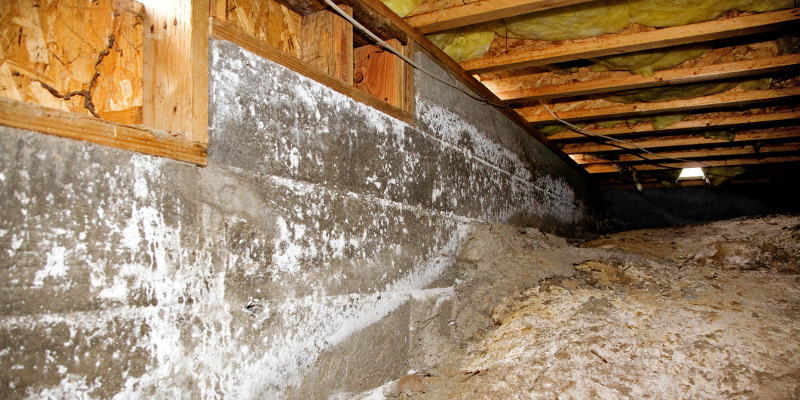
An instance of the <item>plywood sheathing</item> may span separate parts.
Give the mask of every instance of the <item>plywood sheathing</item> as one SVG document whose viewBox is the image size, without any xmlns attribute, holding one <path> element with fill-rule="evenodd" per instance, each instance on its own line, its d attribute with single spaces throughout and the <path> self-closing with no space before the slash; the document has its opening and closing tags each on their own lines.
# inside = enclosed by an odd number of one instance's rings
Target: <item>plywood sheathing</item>
<svg viewBox="0 0 800 400">
<path fill-rule="evenodd" d="M 77 112 L 121 123 L 137 124 L 142 122 L 143 33 L 141 4 L 128 0 L 99 0 L 95 1 L 67 0 L 9 0 L 0 3 L 0 96 L 65 111 Z"/>
<path fill-rule="evenodd" d="M 289 54 L 298 58 L 302 56 L 302 48 L 299 40 L 302 36 L 302 16 L 287 7 L 272 0 L 257 1 L 245 0 L 228 0 L 226 13 L 227 21 L 247 33 Z"/>
</svg>

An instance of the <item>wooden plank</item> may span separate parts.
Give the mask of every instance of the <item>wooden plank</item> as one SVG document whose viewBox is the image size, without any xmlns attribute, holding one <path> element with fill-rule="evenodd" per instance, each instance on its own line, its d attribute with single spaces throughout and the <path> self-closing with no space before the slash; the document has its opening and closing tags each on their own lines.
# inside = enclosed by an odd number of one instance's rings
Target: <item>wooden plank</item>
<svg viewBox="0 0 800 400">
<path fill-rule="evenodd" d="M 791 9 L 718 20 L 661 29 L 638 33 L 612 34 L 582 39 L 554 42 L 547 47 L 526 51 L 521 51 L 476 59 L 461 64 L 468 72 L 473 74 L 543 65 L 573 60 L 603 56 L 714 40 L 757 33 L 767 32 L 785 28 L 792 28 L 800 18 L 800 8 Z"/>
<path fill-rule="evenodd" d="M 144 124 L 152 128 L 180 135 L 191 141 L 207 142 L 208 38 L 208 0 L 174 0 L 167 2 L 154 2 L 146 9 L 145 20 L 144 100 L 143 119 Z M 187 74 L 187 63 L 190 69 Z"/>
<path fill-rule="evenodd" d="M 699 158 L 718 157 L 740 155 L 757 155 L 781 152 L 800 152 L 800 143 L 783 143 L 781 144 L 765 144 L 761 146 L 752 145 L 729 147 L 703 148 L 654 152 L 657 154 L 639 153 L 639 155 L 629 154 L 621 154 L 614 158 L 596 154 L 578 154 L 570 156 L 580 165 L 597 164 L 624 163 L 638 163 L 647 160 L 662 161 L 666 158 L 692 159 Z"/>
<path fill-rule="evenodd" d="M 342 81 L 331 77 L 327 74 L 310 67 L 298 59 L 262 42 L 262 41 L 230 24 L 212 19 L 212 36 L 218 39 L 233 42 L 244 49 L 262 57 L 269 59 L 352 98 L 357 101 L 368 105 L 401 120 L 409 123 L 413 122 L 413 115 L 406 111 L 381 101 L 370 95 L 361 91 Z"/>
<path fill-rule="evenodd" d="M 124 123 L 142 123 L 143 38 L 142 26 L 143 10 L 142 4 L 131 0 L 100 0 L 91 2 L 75 0 L 47 0 L 39 1 L 10 0 L 0 2 L 0 73 L 0 96 L 62 110 L 75 112 Z"/>
<path fill-rule="evenodd" d="M 793 163 L 800 162 L 800 156 L 773 156 L 775 157 L 751 158 L 741 158 L 721 160 L 712 160 L 685 162 L 659 162 L 657 165 L 653 164 L 644 164 L 631 167 L 638 171 L 646 171 L 670 169 L 706 167 L 713 167 L 736 166 L 784 163 Z M 615 165 L 602 164 L 586 165 L 586 169 L 590 174 L 613 173 L 620 173 Z"/>
<path fill-rule="evenodd" d="M 406 63 L 395 55 L 377 46 L 367 45 L 355 49 L 354 54 L 355 74 L 354 83 L 355 87 L 397 107 L 402 108 L 406 95 L 404 82 L 407 75 L 404 70 Z M 396 40 L 391 40 L 386 43 L 403 52 L 403 46 Z"/>
<path fill-rule="evenodd" d="M 302 40 L 302 15 L 273 0 L 228 0 L 227 13 L 227 21 L 243 31 L 293 56 L 300 58 L 303 50 L 300 44 Z"/>
<path fill-rule="evenodd" d="M 35 131 L 66 138 L 85 141 L 156 156 L 169 158 L 202 166 L 206 166 L 206 144 L 193 142 L 142 126 L 133 126 L 100 120 L 91 116 L 57 110 L 37 105 L 29 104 L 0 97 L 0 125 Z"/>
<path fill-rule="evenodd" d="M 455 6 L 419 14 L 412 14 L 405 18 L 408 23 L 424 34 L 495 20 L 549 9 L 588 2 L 589 0 L 481 0 L 469 3 L 462 3 Z"/>
<path fill-rule="evenodd" d="M 655 130 L 652 123 L 641 123 L 634 126 L 628 126 L 624 124 L 616 127 L 606 128 L 588 128 L 591 132 L 602 135 L 612 137 L 630 134 L 653 133 L 663 133 L 680 131 L 684 130 L 713 129 L 724 129 L 741 126 L 757 124 L 782 122 L 791 123 L 796 123 L 800 118 L 800 111 L 786 111 L 782 112 L 747 115 L 736 115 L 720 118 L 705 118 L 694 120 L 681 121 L 660 130 Z M 556 142 L 580 138 L 585 138 L 586 136 L 576 132 L 569 130 L 567 131 L 558 133 L 547 137 L 552 141 Z"/>
<path fill-rule="evenodd" d="M 326 73 L 347 83 L 352 84 L 353 80 L 353 26 L 342 17 L 331 11 L 323 10 L 303 17 L 303 27 L 302 60 L 308 64 Z M 343 10 L 352 16 L 352 9 L 347 6 L 342 6 Z"/>
<path fill-rule="evenodd" d="M 652 77 L 645 77 L 637 74 L 619 77 L 578 82 L 566 84 L 495 93 L 500 99 L 510 102 L 519 102 L 546 99 L 563 98 L 635 89 L 639 89 L 706 81 L 734 78 L 796 70 L 800 64 L 800 54 L 794 54 L 761 59 L 748 60 L 715 65 L 667 70 L 656 72 Z"/>
<path fill-rule="evenodd" d="M 227 11 L 227 0 L 209 0 L 210 16 L 224 21 L 228 18 L 226 17 Z"/>
<path fill-rule="evenodd" d="M 580 109 L 576 103 L 561 103 L 550 106 L 559 118 L 569 121 L 592 119 L 616 119 L 624 117 L 648 115 L 662 113 L 677 113 L 696 110 L 716 108 L 737 107 L 780 100 L 784 100 L 800 95 L 800 87 L 764 90 L 730 91 L 718 94 L 691 99 L 682 99 L 662 102 L 625 104 L 594 108 Z M 555 122 L 553 116 L 540 104 L 535 106 L 516 109 L 528 122 L 537 123 Z"/>
<path fill-rule="evenodd" d="M 730 141 L 719 138 L 706 137 L 701 134 L 667 136 L 629 140 L 624 143 L 614 142 L 615 146 L 601 143 L 576 143 L 564 145 L 561 149 L 568 154 L 581 154 L 599 152 L 618 152 L 624 149 L 633 150 L 639 150 L 636 146 L 647 149 L 671 147 L 705 145 L 710 144 L 721 144 L 737 142 L 749 142 L 793 138 L 800 138 L 800 127 L 794 126 L 768 129 L 737 132 L 734 139 Z"/>
</svg>

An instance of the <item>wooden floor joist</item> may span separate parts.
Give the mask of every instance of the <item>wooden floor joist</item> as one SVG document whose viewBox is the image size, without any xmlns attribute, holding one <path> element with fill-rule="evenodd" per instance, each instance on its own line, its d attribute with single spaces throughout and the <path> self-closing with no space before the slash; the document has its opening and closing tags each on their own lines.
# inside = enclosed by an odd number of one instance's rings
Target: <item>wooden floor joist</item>
<svg viewBox="0 0 800 400">
<path fill-rule="evenodd" d="M 655 130 L 652 123 L 642 123 L 632 126 L 622 125 L 609 128 L 588 128 L 592 133 L 613 137 L 631 134 L 668 133 L 685 130 L 716 129 L 725 129 L 762 123 L 796 123 L 800 118 L 800 111 L 784 111 L 782 112 L 747 115 L 735 115 L 719 118 L 705 118 L 678 122 L 660 130 Z M 547 137 L 552 141 L 556 142 L 587 137 L 585 135 L 569 130 Z"/>
<path fill-rule="evenodd" d="M 662 113 L 677 113 L 696 110 L 716 108 L 735 107 L 780 100 L 800 95 L 800 87 L 763 90 L 733 91 L 692 99 L 685 99 L 651 103 L 644 103 L 624 104 L 595 108 L 581 109 L 573 103 L 565 103 L 550 107 L 560 119 L 569 121 L 593 119 L 611 119 Z M 516 109 L 530 123 L 546 123 L 555 121 L 552 115 L 546 111 L 542 105 Z M 561 112 L 560 109 L 568 109 Z"/>
<path fill-rule="evenodd" d="M 442 9 L 430 10 L 420 13 L 412 12 L 405 20 L 424 34 L 446 30 L 489 21 L 519 15 L 587 2 L 591 0 L 479 0 L 474 2 L 459 4 L 455 6 Z"/>
<path fill-rule="evenodd" d="M 732 141 L 722 138 L 706 137 L 700 134 L 668 136 L 629 140 L 624 143 L 615 143 L 614 146 L 607 144 L 588 142 L 590 143 L 576 143 L 564 145 L 561 149 L 567 154 L 580 154 L 600 152 L 613 152 L 626 150 L 637 150 L 637 146 L 645 149 L 716 144 L 722 144 L 736 142 L 748 142 L 796 138 L 800 138 L 800 127 L 784 127 L 780 128 L 742 131 L 736 134 Z"/>
<path fill-rule="evenodd" d="M 800 7 L 792 9 L 756 14 L 673 27 L 638 33 L 613 34 L 574 40 L 555 42 L 546 47 L 533 50 L 525 50 L 493 56 L 485 57 L 462 63 L 463 68 L 473 74 L 543 65 L 588 58 L 701 42 L 772 31 L 790 27 L 800 21 Z"/>
<path fill-rule="evenodd" d="M 638 74 L 621 77 L 595 80 L 496 93 L 501 100 L 512 102 L 519 102 L 546 99 L 563 98 L 636 89 L 648 88 L 689 83 L 742 77 L 796 70 L 800 64 L 800 54 L 794 54 L 761 59 L 747 60 L 715 65 L 667 70 L 656 72 L 652 77 L 645 77 Z"/>
<path fill-rule="evenodd" d="M 750 145 L 730 147 L 704 148 L 658 152 L 654 155 L 645 153 L 640 153 L 639 155 L 629 154 L 622 154 L 615 158 L 606 157 L 601 155 L 589 154 L 580 154 L 571 156 L 576 162 L 583 165 L 592 164 L 626 163 L 641 162 L 647 160 L 660 161 L 668 158 L 689 159 L 730 156 L 755 155 L 785 152 L 795 152 L 800 151 L 800 143 L 795 143 L 755 145 Z"/>
<path fill-rule="evenodd" d="M 647 171 L 669 169 L 707 167 L 713 167 L 736 166 L 764 164 L 785 163 L 793 163 L 800 162 L 800 156 L 776 156 L 774 157 L 748 158 L 741 158 L 721 160 L 682 162 L 661 162 L 657 164 L 648 164 L 638 165 L 634 167 L 637 171 Z M 598 164 L 586 166 L 586 170 L 590 173 L 594 174 L 607 173 L 619 173 L 618 167 L 612 164 Z"/>
</svg>

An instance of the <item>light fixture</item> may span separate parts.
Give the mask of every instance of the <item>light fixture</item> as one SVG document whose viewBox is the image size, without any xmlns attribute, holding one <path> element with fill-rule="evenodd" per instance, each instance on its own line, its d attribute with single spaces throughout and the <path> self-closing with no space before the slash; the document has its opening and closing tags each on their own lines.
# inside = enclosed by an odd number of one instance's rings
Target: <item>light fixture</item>
<svg viewBox="0 0 800 400">
<path fill-rule="evenodd" d="M 680 180 L 693 179 L 701 179 L 705 178 L 702 168 L 686 168 L 682 169 L 681 173 L 678 179 Z"/>
</svg>

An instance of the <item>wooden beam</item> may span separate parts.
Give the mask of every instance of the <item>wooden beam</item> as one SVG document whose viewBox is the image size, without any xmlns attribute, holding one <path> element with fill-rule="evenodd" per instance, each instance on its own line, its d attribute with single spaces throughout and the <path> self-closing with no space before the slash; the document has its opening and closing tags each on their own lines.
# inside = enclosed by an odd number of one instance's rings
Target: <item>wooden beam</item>
<svg viewBox="0 0 800 400">
<path fill-rule="evenodd" d="M 800 137 L 800 128 L 795 127 L 764 130 L 755 130 L 737 133 L 734 140 L 730 141 L 720 138 L 706 137 L 701 134 L 670 136 L 646 139 L 630 140 L 625 143 L 616 143 L 616 146 L 596 143 L 587 143 L 566 145 L 563 150 L 568 154 L 581 154 L 601 152 L 618 152 L 628 150 L 637 151 L 641 148 L 650 150 L 659 148 L 692 146 L 718 144 L 764 141 L 786 139 L 795 139 Z"/>
<path fill-rule="evenodd" d="M 660 71 L 649 77 L 645 77 L 637 74 L 620 77 L 570 83 L 566 84 L 540 87 L 496 93 L 500 99 L 513 103 L 543 99 L 563 98 L 635 89 L 639 89 L 734 78 L 796 70 L 800 64 L 800 54 L 795 54 L 768 58 L 740 61 L 722 64 Z"/>
<path fill-rule="evenodd" d="M 340 2 L 354 7 L 354 17 L 360 22 L 364 23 L 360 18 L 364 15 L 371 15 L 370 19 L 394 26 L 393 31 L 402 31 L 405 38 L 416 43 L 415 49 L 419 49 L 433 61 L 461 83 L 488 102 L 494 104 L 504 104 L 501 100 L 470 74 L 458 63 L 446 54 L 418 31 L 378 0 L 344 0 Z M 498 110 L 530 134 L 536 140 L 545 146 L 557 156 L 583 173 L 582 169 L 520 116 L 515 110 L 507 107 L 502 107 Z M 353 3 L 359 4 L 361 8 L 356 8 Z M 406 44 L 402 39 L 398 38 L 402 44 Z"/>
<path fill-rule="evenodd" d="M 735 115 L 719 118 L 705 118 L 678 122 L 660 130 L 655 130 L 652 123 L 641 123 L 634 126 L 621 125 L 616 127 L 606 128 L 588 128 L 591 132 L 602 135 L 612 137 L 630 134 L 656 133 L 660 134 L 685 130 L 714 129 L 724 129 L 755 124 L 772 123 L 793 123 L 800 119 L 800 111 L 785 111 L 781 112 L 757 114 L 753 115 Z M 570 130 L 548 136 L 549 140 L 556 142 L 580 138 L 586 138 L 586 136 Z"/>
<path fill-rule="evenodd" d="M 166 133 L 141 126 L 134 126 L 100 120 L 91 116 L 57 110 L 45 107 L 12 100 L 0 97 L 0 125 L 35 131 L 66 138 L 86 141 L 103 145 L 160 157 L 165 157 L 202 166 L 206 166 L 206 144 L 188 141 L 184 139 L 174 137 Z"/>
<path fill-rule="evenodd" d="M 302 15 L 307 15 L 315 13 L 326 9 L 326 5 L 322 1 L 316 0 L 274 0 L 277 2 Z"/>
<path fill-rule="evenodd" d="M 594 108 L 578 109 L 581 102 L 563 103 L 550 106 L 559 118 L 569 121 L 592 119 L 613 119 L 662 113 L 677 113 L 696 110 L 715 108 L 737 107 L 779 100 L 783 100 L 800 95 L 800 87 L 766 90 L 730 91 L 723 93 L 691 99 L 682 99 L 662 102 L 625 104 Z M 521 116 L 531 123 L 546 123 L 555 121 L 552 115 L 540 104 L 535 106 L 517 109 Z"/>
<path fill-rule="evenodd" d="M 474 2 L 459 4 L 455 6 L 418 14 L 413 13 L 404 19 L 424 34 L 495 20 L 549 9 L 588 2 L 589 0 L 479 0 Z"/>
<path fill-rule="evenodd" d="M 700 134 L 668 136 L 628 140 L 624 143 L 617 143 L 613 146 L 607 144 L 590 142 L 586 143 L 576 143 L 564 145 L 561 149 L 568 154 L 581 154 L 599 152 L 614 152 L 628 150 L 648 149 L 669 147 L 690 146 L 713 144 L 721 144 L 735 142 L 746 142 L 793 138 L 800 138 L 800 126 L 778 128 L 758 130 L 750 130 L 736 133 L 735 138 L 731 141 L 720 138 L 706 137 Z"/>
<path fill-rule="evenodd" d="M 175 0 L 171 1 L 151 2 L 145 9 L 144 50 L 143 123 L 152 128 L 184 136 L 188 140 L 207 143 L 208 97 L 208 32 L 209 0 Z"/>
<path fill-rule="evenodd" d="M 339 79 L 334 78 L 323 72 L 309 66 L 300 60 L 264 43 L 253 36 L 229 24 L 213 19 L 212 26 L 212 36 L 218 39 L 230 41 L 246 50 L 284 66 L 352 98 L 357 101 L 368 105 L 401 120 L 411 123 L 414 115 L 404 110 L 381 101 L 372 96 L 357 89 Z"/>
<path fill-rule="evenodd" d="M 654 164 L 644 164 L 631 167 L 638 171 L 646 171 L 670 169 L 706 167 L 712 167 L 735 166 L 764 164 L 787 163 L 795 163 L 800 162 L 800 156 L 776 156 L 774 157 L 752 158 L 743 158 L 720 160 L 713 160 L 685 162 L 670 162 Z M 602 164 L 586 165 L 586 169 L 590 174 L 611 173 L 620 173 L 615 165 Z"/>
<path fill-rule="evenodd" d="M 792 9 L 756 14 L 660 29 L 638 33 L 613 34 L 574 40 L 554 42 L 547 47 L 526 51 L 520 51 L 482 58 L 462 63 L 463 67 L 470 73 L 475 74 L 502 70 L 523 68 L 580 59 L 590 58 L 707 41 L 790 28 L 800 20 L 800 7 Z"/>
<path fill-rule="evenodd" d="M 764 144 L 763 146 L 751 145 L 730 147 L 702 148 L 671 151 L 655 152 L 656 155 L 645 153 L 640 153 L 639 155 L 627 154 L 620 154 L 617 158 L 613 158 L 594 154 L 578 154 L 570 156 L 580 165 L 595 164 L 630 163 L 645 162 L 645 160 L 662 161 L 666 158 L 692 159 L 699 158 L 718 157 L 740 155 L 757 155 L 781 152 L 800 152 L 800 143 L 784 143 L 782 144 Z"/>
<path fill-rule="evenodd" d="M 303 17 L 302 28 L 303 41 L 302 45 L 302 60 L 308 64 L 324 72 L 349 84 L 353 83 L 353 27 L 349 22 L 339 15 L 331 11 L 324 10 Z M 352 15 L 352 8 L 342 5 L 342 9 Z"/>
</svg>

